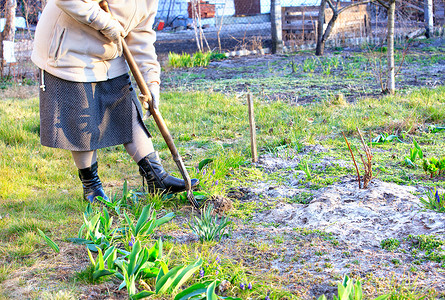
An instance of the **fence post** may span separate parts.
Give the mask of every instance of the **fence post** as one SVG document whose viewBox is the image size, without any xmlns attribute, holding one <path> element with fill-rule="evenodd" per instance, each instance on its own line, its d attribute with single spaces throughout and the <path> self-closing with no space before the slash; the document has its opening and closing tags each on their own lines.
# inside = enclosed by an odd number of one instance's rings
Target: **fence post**
<svg viewBox="0 0 445 300">
<path fill-rule="evenodd" d="M 270 11 L 271 25 L 272 48 L 272 53 L 281 53 L 283 49 L 282 30 L 282 16 L 281 5 L 280 0 L 271 0 L 271 7 Z"/>
<path fill-rule="evenodd" d="M 249 122 L 251 143 L 252 161 L 254 163 L 258 161 L 257 147 L 256 142 L 256 128 L 254 116 L 254 107 L 252 95 L 249 93 L 247 94 L 248 110 Z"/>
</svg>

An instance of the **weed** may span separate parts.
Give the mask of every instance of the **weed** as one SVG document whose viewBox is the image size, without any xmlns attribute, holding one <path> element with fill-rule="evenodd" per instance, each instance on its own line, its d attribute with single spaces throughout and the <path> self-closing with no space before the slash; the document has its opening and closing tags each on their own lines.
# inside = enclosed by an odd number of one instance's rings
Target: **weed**
<svg viewBox="0 0 445 300">
<path fill-rule="evenodd" d="M 398 239 L 392 238 L 387 238 L 389 239 L 382 240 L 380 244 L 382 248 L 389 251 L 393 251 L 397 249 L 400 245 L 400 241 Z"/>
<path fill-rule="evenodd" d="M 358 280 L 355 282 L 347 276 L 345 276 L 342 283 L 338 283 L 338 296 L 334 295 L 334 300 L 341 300 L 345 299 L 352 300 L 362 300 L 363 298 L 362 284 Z M 389 298 L 389 295 L 382 295 L 375 299 L 376 300 L 384 300 Z M 323 295 L 318 298 L 318 300 L 327 300 L 327 296 Z"/>
<path fill-rule="evenodd" d="M 188 226 L 199 239 L 201 241 L 213 241 L 220 240 L 226 231 L 226 227 L 231 224 L 227 217 L 219 219 L 217 215 L 212 216 L 213 206 L 209 205 L 208 207 L 204 207 L 201 211 L 201 218 L 195 217 L 188 223 Z"/>
<path fill-rule="evenodd" d="M 311 201 L 313 194 L 308 192 L 302 192 L 298 194 L 291 199 L 291 203 L 307 204 Z"/>
<path fill-rule="evenodd" d="M 439 249 L 440 246 L 444 245 L 445 242 L 441 240 L 437 239 L 437 237 L 433 235 L 409 235 L 407 239 L 412 242 L 414 247 L 420 250 L 434 250 Z"/>
</svg>

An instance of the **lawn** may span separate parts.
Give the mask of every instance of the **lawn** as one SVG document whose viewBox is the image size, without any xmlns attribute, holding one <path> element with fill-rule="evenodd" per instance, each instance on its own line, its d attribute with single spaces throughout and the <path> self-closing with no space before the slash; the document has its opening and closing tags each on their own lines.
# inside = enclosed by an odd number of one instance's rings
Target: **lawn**
<svg viewBox="0 0 445 300">
<path fill-rule="evenodd" d="M 229 222 L 213 240 L 205 241 L 196 226 L 195 218 L 204 218 L 187 201 L 184 195 L 170 197 L 143 194 L 137 166 L 120 146 L 99 150 L 100 175 L 107 193 L 114 198 L 113 206 L 94 205 L 90 208 L 82 199 L 82 190 L 71 155 L 67 151 L 42 147 L 39 143 L 39 107 L 36 84 L 30 96 L 21 92 L 27 87 L 5 86 L 0 106 L 0 275 L 2 298 L 10 299 L 125 299 L 133 292 L 145 290 L 154 292 L 150 299 L 174 299 L 180 291 L 195 284 L 216 284 L 215 293 L 221 296 L 244 299 L 315 299 L 325 294 L 330 300 L 345 276 L 360 282 L 366 299 L 386 295 L 391 299 L 443 299 L 445 295 L 445 216 L 443 211 L 445 190 L 445 42 L 440 38 L 412 44 L 405 56 L 400 46 L 397 59 L 404 64 L 397 79 L 397 95 L 383 95 L 378 77 L 381 49 L 333 49 L 323 58 L 316 58 L 309 52 L 236 58 L 213 62 L 207 67 L 175 69 L 164 65 L 161 110 L 191 176 L 201 179 L 195 197 L 212 205 L 217 213 L 217 223 Z M 122 279 L 114 274 L 93 278 L 99 269 L 116 270 L 121 276 L 130 269 L 128 253 L 139 247 L 150 250 L 152 273 L 182 265 L 190 267 L 190 278 L 180 284 L 162 289 L 161 278 L 143 276 L 134 281 L 134 290 L 128 277 L 119 291 Z M 367 189 L 359 189 L 355 167 L 343 135 L 348 139 L 361 174 L 365 174 L 359 152 L 364 153 L 358 129 L 371 150 L 373 178 Z M 259 161 L 252 164 L 246 94 L 253 93 Z M 180 176 L 153 121 L 149 118 L 146 122 L 167 170 Z M 71 238 L 90 240 L 89 249 L 115 250 L 121 267 L 100 267 L 97 252 L 92 251 L 91 262 L 86 246 Z M 144 232 L 136 229 L 138 220 L 171 216 L 176 215 L 163 225 Z M 58 251 L 54 251 L 40 234 L 39 230 L 58 245 Z M 102 239 L 95 235 L 94 219 L 101 224 Z"/>
</svg>

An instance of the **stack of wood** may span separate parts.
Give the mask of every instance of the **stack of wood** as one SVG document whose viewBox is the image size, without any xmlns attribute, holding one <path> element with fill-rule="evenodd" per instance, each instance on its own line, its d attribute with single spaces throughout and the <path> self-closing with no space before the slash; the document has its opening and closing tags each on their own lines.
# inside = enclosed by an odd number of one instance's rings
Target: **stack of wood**
<svg viewBox="0 0 445 300">
<path fill-rule="evenodd" d="M 215 15 L 215 4 L 211 4 L 207 1 L 191 1 L 189 2 L 188 3 L 188 12 L 189 18 L 193 18 L 194 9 L 200 16 L 200 18 L 213 18 Z M 193 5 L 195 6 L 193 10 Z"/>
</svg>

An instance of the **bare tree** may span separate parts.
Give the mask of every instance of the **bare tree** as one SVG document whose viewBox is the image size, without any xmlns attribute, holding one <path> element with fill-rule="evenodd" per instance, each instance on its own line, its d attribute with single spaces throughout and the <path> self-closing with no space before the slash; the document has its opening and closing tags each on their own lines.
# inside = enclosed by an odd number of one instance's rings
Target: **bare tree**
<svg viewBox="0 0 445 300">
<path fill-rule="evenodd" d="M 394 47 L 394 36 L 395 20 L 396 0 L 377 0 L 383 7 L 387 9 L 387 14 L 388 18 L 387 23 L 387 83 L 386 90 L 391 94 L 395 94 L 395 70 Z"/>
<path fill-rule="evenodd" d="M 272 45 L 272 53 L 278 53 L 282 52 L 283 48 L 282 31 L 282 26 L 281 5 L 280 0 L 271 0 L 271 7 L 270 11 L 271 19 L 271 23 Z M 304 29 L 304 24 L 303 27 Z"/>
<path fill-rule="evenodd" d="M 424 13 L 425 19 L 426 37 L 428 38 L 432 37 L 433 33 L 434 24 L 433 23 L 433 0 L 424 0 Z"/>
<path fill-rule="evenodd" d="M 316 50 L 315 54 L 318 56 L 322 56 L 324 52 L 325 44 L 328 39 L 337 20 L 340 14 L 349 9 L 356 6 L 373 2 L 378 0 L 363 0 L 352 2 L 347 5 L 342 7 L 340 6 L 341 2 L 340 0 L 322 0 L 320 6 L 318 18 L 318 32 Z M 327 4 L 331 10 L 333 14 L 327 25 L 324 31 L 325 16 L 325 12 Z"/>
<path fill-rule="evenodd" d="M 1 34 L 1 37 L 0 50 L 2 62 L 1 63 L 1 74 L 3 78 L 3 71 L 6 63 L 4 57 L 4 41 L 14 41 L 15 31 L 15 13 L 17 5 L 17 1 L 15 0 L 7 0 L 5 4 L 5 25 L 3 30 Z"/>
</svg>

